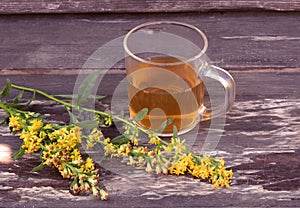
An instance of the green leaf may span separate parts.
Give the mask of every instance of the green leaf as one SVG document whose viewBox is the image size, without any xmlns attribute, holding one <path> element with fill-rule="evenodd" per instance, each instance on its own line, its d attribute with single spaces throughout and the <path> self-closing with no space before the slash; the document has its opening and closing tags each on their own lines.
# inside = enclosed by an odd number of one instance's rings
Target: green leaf
<svg viewBox="0 0 300 208">
<path fill-rule="evenodd" d="M 87 98 L 92 98 L 98 100 L 100 100 L 106 97 L 107 96 L 99 95 L 94 95 Z"/>
<path fill-rule="evenodd" d="M 45 166 L 42 162 L 41 164 L 37 166 L 32 169 L 32 172 L 36 172 L 44 168 Z"/>
<path fill-rule="evenodd" d="M 174 118 L 172 117 L 164 121 L 158 129 L 156 129 L 157 132 L 161 132 L 169 125 L 173 122 Z"/>
<path fill-rule="evenodd" d="M 74 123 L 75 125 L 86 129 L 93 129 L 98 127 L 98 122 L 95 120 L 87 120 L 85 121 Z"/>
<path fill-rule="evenodd" d="M 23 105 L 28 106 L 35 98 L 36 93 L 34 90 L 34 92 L 30 100 L 29 100 Z"/>
<path fill-rule="evenodd" d="M 64 95 L 54 95 L 55 97 L 59 97 L 69 99 L 73 99 L 73 98 L 77 99 L 78 97 L 78 95 L 77 94 L 71 95 L 73 94 L 67 95 L 68 94 Z M 86 98 L 91 98 L 99 100 L 104 98 L 107 96 L 97 95 L 91 95 L 88 97 Z"/>
<path fill-rule="evenodd" d="M 178 137 L 178 131 L 176 126 L 174 124 L 173 129 L 173 137 L 176 138 Z"/>
<path fill-rule="evenodd" d="M 76 117 L 72 112 L 68 110 L 68 112 L 70 119 L 70 124 L 75 124 L 77 122 L 77 118 Z"/>
<path fill-rule="evenodd" d="M 31 99 L 24 103 L 17 103 L 19 104 L 13 103 L 6 103 L 7 106 L 14 108 L 26 107 L 27 106 L 35 99 L 36 92 L 34 92 L 31 98 Z"/>
<path fill-rule="evenodd" d="M 6 96 L 9 96 L 10 95 L 11 83 L 9 79 L 8 79 L 5 86 L 0 93 L 0 98 L 2 98 Z"/>
<path fill-rule="evenodd" d="M 18 159 L 24 155 L 25 151 L 25 149 L 21 147 L 12 157 L 14 160 Z"/>
<path fill-rule="evenodd" d="M 87 98 L 91 96 L 91 93 L 92 89 L 94 86 L 100 73 L 100 71 L 96 71 L 88 75 L 83 81 L 79 87 L 77 99 L 77 105 L 80 106 Z"/>
<path fill-rule="evenodd" d="M 2 120 L 4 121 L 1 121 L 0 125 L 2 125 L 6 123 L 8 123 L 9 119 L 9 117 L 7 117 Z"/>
<path fill-rule="evenodd" d="M 74 177 L 74 179 L 70 186 L 71 187 L 72 187 L 78 183 L 78 181 L 77 177 Z"/>
<path fill-rule="evenodd" d="M 22 99 L 24 91 L 23 89 L 22 91 L 20 91 L 18 95 L 13 99 L 13 103 L 15 103 L 19 101 L 21 100 L 19 99 Z"/>
<path fill-rule="evenodd" d="M 66 95 L 60 94 L 62 95 L 52 95 L 55 97 L 59 97 L 69 99 L 77 98 L 77 95 L 76 94 L 72 95 L 74 94 L 68 94 L 70 95 L 64 94 Z"/>
<path fill-rule="evenodd" d="M 135 121 L 140 121 L 144 119 L 148 112 L 148 108 L 143 108 L 143 109 L 139 111 L 135 117 L 132 119 Z"/>
<path fill-rule="evenodd" d="M 111 142 L 115 145 L 120 145 L 128 143 L 129 139 L 129 138 L 123 135 L 120 135 L 116 137 L 111 140 Z"/>
</svg>

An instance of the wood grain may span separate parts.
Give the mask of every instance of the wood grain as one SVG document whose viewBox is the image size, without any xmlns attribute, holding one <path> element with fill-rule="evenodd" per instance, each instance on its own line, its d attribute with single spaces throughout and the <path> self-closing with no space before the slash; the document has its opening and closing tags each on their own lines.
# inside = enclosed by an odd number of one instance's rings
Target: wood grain
<svg viewBox="0 0 300 208">
<path fill-rule="evenodd" d="M 274 98 L 282 99 L 287 97 L 292 98 L 299 98 L 300 96 L 298 89 L 300 89 L 300 68 L 296 68 L 292 71 L 278 70 L 274 71 L 270 70 L 253 70 L 245 72 L 241 71 L 230 71 L 236 82 L 238 92 L 237 93 L 237 98 L 241 100 L 261 99 Z M 2 74 L 0 77 L 0 86 L 4 86 L 7 79 L 16 84 L 39 89 L 47 92 L 51 94 L 72 94 L 79 84 L 80 77 L 78 74 L 83 71 L 77 71 L 73 74 L 65 74 L 63 73 L 69 70 L 55 70 L 55 74 L 51 73 L 47 74 L 26 73 L 22 74 Z M 101 83 L 99 85 L 97 93 L 103 95 L 112 96 L 117 86 L 125 77 L 125 70 L 108 70 L 101 79 Z M 38 98 L 42 100 L 42 97 Z"/>
<path fill-rule="evenodd" d="M 300 67 L 299 53 L 300 49 L 300 17 L 298 13 L 289 13 L 267 12 L 263 13 L 251 12 L 229 12 L 227 13 L 214 13 L 156 14 L 138 14 L 132 15 L 128 14 L 76 15 L 57 15 L 1 16 L 0 21 L 1 32 L 0 37 L 0 69 L 37 69 L 41 70 L 60 69 L 80 69 L 91 54 L 106 43 L 124 35 L 132 28 L 137 25 L 145 22 L 163 20 L 172 20 L 189 23 L 196 26 L 205 32 L 209 41 L 207 54 L 213 63 L 219 66 L 232 69 L 266 68 Z M 123 64 L 119 62 L 118 68 L 124 68 Z M 123 50 L 121 44 L 119 50 Z"/>
<path fill-rule="evenodd" d="M 150 207 L 235 206 L 240 207 L 245 205 L 254 207 L 269 206 L 298 206 L 300 199 L 299 183 L 300 153 L 300 142 L 299 138 L 300 130 L 299 109 L 300 95 L 300 72 L 299 68 L 293 71 L 265 70 L 261 69 L 252 71 L 230 71 L 237 82 L 237 98 L 234 106 L 227 116 L 225 130 L 215 151 L 220 156 L 225 158 L 226 165 L 234 170 L 235 177 L 231 188 L 215 191 L 209 184 L 190 177 L 164 176 L 152 176 L 140 171 L 131 170 L 130 174 L 126 173 L 127 169 L 122 169 L 119 161 L 110 159 L 108 163 L 101 163 L 101 182 L 112 195 L 108 203 L 92 199 L 86 196 L 72 196 L 68 190 L 68 181 L 61 178 L 55 170 L 48 167 L 38 173 L 32 173 L 31 169 L 40 163 L 38 154 L 28 155 L 18 160 L 0 166 L 0 190 L 1 206 L 7 207 L 34 206 L 42 207 L 47 206 L 88 207 L 115 207 L 126 206 Z M 0 87 L 8 77 L 15 83 L 38 88 L 54 94 L 72 93 L 77 74 L 58 74 L 29 74 L 0 76 Z M 45 100 L 40 97 L 29 109 L 42 113 L 47 113 L 48 118 L 60 120 L 66 119 L 67 114 L 61 106 Z M 112 95 L 115 86 L 125 75 L 122 69 L 109 72 L 99 90 L 104 89 L 107 95 Z M 12 153 L 20 147 L 20 140 L 16 137 L 11 135 L 7 127 L 0 125 L 0 145 L 7 145 Z M 210 122 L 203 122 L 199 127 L 196 140 L 191 142 L 192 151 L 199 152 L 207 134 Z M 110 136 L 115 134 L 117 130 L 113 128 L 105 130 L 105 135 Z M 0 117 L 4 116 L 4 112 L 0 110 Z M 109 97 L 104 102 L 109 105 Z M 188 142 L 191 137 L 186 137 Z"/>
<path fill-rule="evenodd" d="M 0 89 L 9 78 L 13 83 L 39 89 L 52 94 L 71 94 L 78 85 L 79 74 L 84 63 L 93 52 L 111 40 L 124 35 L 133 27 L 144 22 L 162 20 L 173 20 L 190 23 L 197 26 L 207 34 L 209 41 L 208 55 L 214 64 L 223 67 L 233 75 L 237 85 L 236 103 L 227 115 L 224 132 L 213 128 L 213 132 L 221 136 L 216 148 L 212 153 L 224 158 L 227 166 L 234 170 L 234 178 L 231 188 L 215 191 L 209 184 L 190 177 L 164 176 L 155 176 L 133 169 L 122 169 L 121 161 L 111 160 L 96 165 L 101 169 L 101 185 L 105 186 L 111 196 L 108 202 L 99 201 L 87 196 L 72 196 L 68 189 L 70 181 L 62 179 L 58 172 L 48 166 L 36 174 L 30 170 L 40 164 L 39 154 L 27 155 L 18 160 L 13 161 L 7 156 L 18 150 L 21 144 L 20 139 L 10 134 L 7 126 L 0 126 L 0 207 L 193 207 L 250 206 L 255 207 L 270 206 L 297 207 L 300 203 L 300 122 L 299 118 L 300 112 L 300 62 L 299 58 L 300 44 L 300 0 L 232 1 L 198 1 L 194 0 L 182 1 L 124 1 L 118 0 L 101 1 L 65 0 L 61 1 L 41 0 L 32 1 L 2 0 L 0 4 L 0 14 L 19 14 L 17 15 L 0 15 Z M 104 66 L 99 66 L 104 75 L 97 92 L 108 96 L 96 104 L 98 108 L 106 109 L 110 107 L 113 94 L 119 82 L 125 78 L 124 64 L 121 60 L 108 72 Z M 45 115 L 48 119 L 68 122 L 68 114 L 62 106 L 48 101 L 39 95 L 28 109 Z M 183 136 L 194 152 L 200 152 L 211 126 L 209 121 L 199 124 L 199 129 Z M 103 131 L 106 136 L 114 136 L 119 132 L 114 128 L 107 128 Z M 86 151 L 97 161 L 98 152 Z M 0 120 L 6 115 L 0 109 Z M 93 69 L 83 69 L 85 74 Z M 12 91 L 11 96 L 17 95 L 17 91 Z M 69 14 L 71 13 L 95 13 L 93 14 Z M 29 94 L 25 93 L 25 98 L 30 98 Z"/>
<path fill-rule="evenodd" d="M 44 0 L 2 0 L 0 3 L 0 14 L 21 14 L 44 13 L 121 13 L 170 12 L 200 12 L 209 11 L 246 10 L 261 10 L 284 11 L 300 11 L 300 0 L 292 0 L 288 1 L 284 0 L 266 0 L 262 1 L 250 0 L 246 1 L 242 0 L 225 0 L 221 1 L 215 0 L 202 0 L 204 1 L 190 0 L 185 1 L 181 0 L 156 0 L 152 1 L 144 0 L 146 1 L 126 0 L 127 1 L 117 0 L 102 1 L 94 0 L 64 0 L 60 1 Z"/>
</svg>

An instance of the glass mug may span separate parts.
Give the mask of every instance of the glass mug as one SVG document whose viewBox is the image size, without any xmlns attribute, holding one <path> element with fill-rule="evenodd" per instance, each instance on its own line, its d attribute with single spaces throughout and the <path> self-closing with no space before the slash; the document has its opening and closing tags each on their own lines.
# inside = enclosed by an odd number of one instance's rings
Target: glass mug
<svg viewBox="0 0 300 208">
<path fill-rule="evenodd" d="M 136 116 L 138 112 L 144 108 L 148 108 L 148 112 L 144 119 L 135 123 L 147 129 L 156 130 L 167 120 L 173 118 L 173 122 L 161 131 L 156 133 L 162 136 L 171 136 L 173 132 L 173 126 L 176 126 L 180 135 L 191 130 L 201 121 L 210 119 L 225 114 L 231 107 L 234 101 L 235 95 L 235 83 L 231 75 L 223 69 L 210 64 L 205 53 L 208 46 L 208 42 L 204 33 L 196 27 L 188 24 L 172 21 L 161 21 L 145 23 L 135 27 L 128 32 L 123 41 L 123 46 L 126 54 L 125 61 L 128 90 L 129 108 L 130 117 L 132 118 Z M 204 104 L 205 82 L 206 77 L 219 81 L 224 88 L 224 103 L 213 110 Z"/>
</svg>

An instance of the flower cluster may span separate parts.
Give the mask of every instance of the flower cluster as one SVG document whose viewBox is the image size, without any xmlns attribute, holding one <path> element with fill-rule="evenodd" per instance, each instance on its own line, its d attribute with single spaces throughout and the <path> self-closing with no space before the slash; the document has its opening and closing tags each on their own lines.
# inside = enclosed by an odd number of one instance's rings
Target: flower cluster
<svg viewBox="0 0 300 208">
<path fill-rule="evenodd" d="M 214 188 L 224 187 L 229 188 L 233 175 L 232 170 L 227 170 L 224 164 L 224 160 L 202 154 L 195 154 L 190 152 L 185 144 L 185 141 L 180 139 L 178 136 L 173 136 L 169 142 L 161 139 L 154 132 L 148 132 L 149 141 L 147 146 L 140 145 L 132 143 L 132 137 L 128 138 L 126 142 L 120 143 L 108 138 L 100 141 L 104 147 L 106 155 L 117 157 L 128 157 L 128 165 L 135 165 L 141 167 L 145 167 L 147 173 L 155 172 L 157 174 L 168 174 L 179 175 L 190 174 L 194 177 L 203 179 L 211 182 Z"/>
<path fill-rule="evenodd" d="M 94 196 L 99 197 L 104 200 L 108 199 L 108 195 L 104 190 L 99 188 L 98 185 L 99 174 L 97 169 L 95 169 L 93 160 L 88 157 L 85 161 L 83 158 L 79 148 L 82 138 L 82 130 L 80 127 L 72 125 L 63 125 L 63 126 L 56 124 L 44 123 L 43 118 L 38 114 L 30 112 L 18 112 L 11 110 L 9 119 L 8 120 L 8 125 L 11 129 L 12 132 L 19 136 L 19 138 L 23 140 L 22 146 L 19 152 L 28 153 L 32 153 L 40 151 L 41 156 L 43 161 L 40 167 L 45 165 L 57 168 L 63 177 L 64 178 L 74 178 L 70 188 L 73 194 L 78 194 L 81 192 L 92 192 Z M 100 130 L 88 136 L 93 142 L 102 135 Z"/>
<path fill-rule="evenodd" d="M 219 187 L 224 187 L 228 188 L 232 180 L 233 175 L 232 170 L 226 170 L 223 159 L 217 159 L 209 156 L 203 155 L 199 155 L 187 153 L 180 156 L 177 160 L 173 162 L 172 166 L 169 169 L 170 173 L 178 175 L 188 173 L 197 178 L 208 179 L 212 184 L 215 189 L 219 189 Z"/>
</svg>

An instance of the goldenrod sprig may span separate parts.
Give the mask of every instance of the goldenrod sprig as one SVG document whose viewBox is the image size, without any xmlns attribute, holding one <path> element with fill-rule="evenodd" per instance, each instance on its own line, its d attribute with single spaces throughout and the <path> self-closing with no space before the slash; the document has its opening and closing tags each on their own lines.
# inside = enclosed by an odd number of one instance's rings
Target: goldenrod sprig
<svg viewBox="0 0 300 208">
<path fill-rule="evenodd" d="M 36 171 L 46 166 L 55 167 L 61 174 L 63 178 L 74 178 L 70 188 L 73 194 L 77 194 L 81 192 L 88 192 L 93 193 L 94 196 L 99 197 L 103 200 L 109 199 L 106 191 L 98 187 L 99 174 L 97 169 L 95 169 L 93 160 L 88 157 L 85 161 L 83 158 L 79 149 L 79 145 L 81 144 L 82 135 L 80 127 L 72 125 L 61 125 L 46 123 L 40 115 L 32 112 L 18 112 L 13 109 L 9 109 L 8 125 L 13 133 L 23 140 L 20 150 L 15 154 L 14 158 L 16 159 L 24 154 L 28 154 L 40 151 L 42 162 L 42 164 L 32 170 Z"/>
<path fill-rule="evenodd" d="M 214 157 L 203 154 L 195 154 L 189 151 L 188 147 L 185 145 L 185 141 L 180 139 L 177 135 L 172 137 L 169 143 L 163 140 L 151 132 L 148 134 L 149 140 L 148 144 L 152 145 L 152 147 L 141 145 L 132 145 L 132 142 L 128 141 L 122 144 L 115 144 L 112 140 L 108 139 L 100 141 L 104 146 L 105 154 L 114 157 L 128 157 L 128 164 L 137 166 L 144 167 L 146 172 L 151 173 L 155 172 L 157 174 L 166 174 L 182 175 L 189 174 L 196 178 L 199 178 L 211 182 L 214 188 L 217 189 L 220 187 L 229 187 L 233 177 L 232 170 L 226 170 L 223 159 L 218 159 Z"/>
<path fill-rule="evenodd" d="M 85 93 L 90 91 L 91 84 L 88 79 L 83 82 L 88 86 L 84 86 L 79 89 L 81 93 L 77 95 L 78 99 L 77 103 L 69 103 L 40 90 L 35 89 L 12 84 L 8 81 L 6 86 L 0 93 L 0 98 L 8 96 L 10 88 L 21 90 L 18 96 L 14 99 L 12 103 L 4 102 L 0 102 L 0 108 L 4 109 L 8 116 L 6 120 L 12 132 L 19 136 L 23 141 L 22 145 L 19 151 L 15 154 L 14 158 L 39 151 L 41 156 L 42 162 L 38 167 L 34 168 L 35 171 L 47 165 L 58 169 L 63 178 L 73 178 L 70 188 L 73 194 L 77 194 L 81 192 L 90 192 L 96 197 L 100 196 L 104 200 L 108 198 L 106 191 L 98 187 L 99 174 L 91 158 L 83 159 L 79 148 L 84 138 L 87 149 L 99 143 L 102 145 L 106 155 L 113 157 L 123 157 L 128 158 L 128 164 L 137 166 L 144 167 L 146 172 L 160 174 L 166 174 L 182 175 L 189 174 L 196 178 L 208 181 L 217 189 L 220 187 L 229 187 L 233 177 L 232 170 L 226 170 L 224 163 L 225 160 L 203 154 L 198 154 L 192 153 L 186 145 L 185 140 L 181 140 L 175 126 L 173 136 L 169 142 L 159 137 L 156 132 L 148 130 L 135 124 L 141 120 L 148 114 L 148 109 L 143 109 L 133 118 L 129 120 L 117 115 L 102 111 L 88 108 L 80 104 L 90 95 Z M 23 94 L 23 91 L 33 92 L 32 101 L 36 93 L 65 106 L 69 112 L 71 123 L 67 125 L 52 124 L 48 122 L 40 115 L 36 113 L 21 110 L 18 108 L 29 104 L 29 102 L 19 105 L 19 101 Z M 112 139 L 105 137 L 99 127 L 112 125 L 114 120 L 123 123 L 124 127 L 124 134 Z M 78 122 L 75 115 L 70 112 L 72 108 L 85 112 L 93 113 L 95 115 L 94 120 Z M 172 119 L 167 119 L 157 131 L 161 133 L 172 121 Z M 140 140 L 141 132 L 148 137 L 148 144 L 141 144 Z M 92 131 L 87 135 L 82 134 L 82 130 L 88 127 Z M 88 78 L 95 82 L 95 77 L 89 74 Z"/>
</svg>

